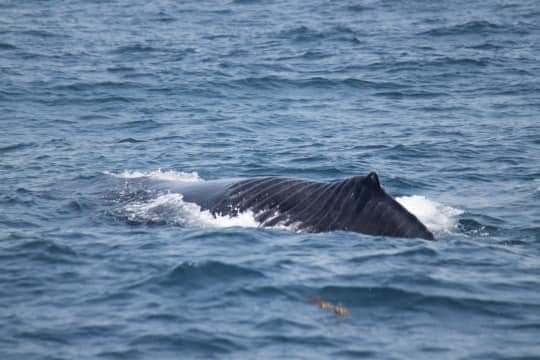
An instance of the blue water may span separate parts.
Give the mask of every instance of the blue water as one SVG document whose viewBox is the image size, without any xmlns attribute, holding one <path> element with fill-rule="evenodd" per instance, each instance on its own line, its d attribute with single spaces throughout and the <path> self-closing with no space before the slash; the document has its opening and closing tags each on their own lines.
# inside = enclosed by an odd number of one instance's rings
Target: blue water
<svg viewBox="0 0 540 360">
<path fill-rule="evenodd" d="M 311 1 L 162 1 L 2 0 L 0 8 L 0 359 L 125 359 L 234 358 L 523 359 L 540 357 L 540 7 L 536 0 L 430 2 L 421 0 Z M 287 228 L 259 229 L 248 214 L 242 219 L 212 218 L 170 191 L 151 192 L 147 184 L 265 175 L 282 175 L 324 180 L 364 174 L 376 170 L 386 190 L 403 201 L 436 232 L 437 242 L 376 237 L 344 232 L 316 234 L 299 233 Z M 336 313 L 321 304 L 343 305 L 347 313 Z"/>
</svg>

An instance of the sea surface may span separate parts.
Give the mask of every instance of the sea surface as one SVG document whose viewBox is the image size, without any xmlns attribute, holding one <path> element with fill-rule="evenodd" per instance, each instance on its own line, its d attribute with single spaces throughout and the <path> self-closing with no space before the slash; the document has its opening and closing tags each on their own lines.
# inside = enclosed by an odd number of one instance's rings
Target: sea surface
<svg viewBox="0 0 540 360">
<path fill-rule="evenodd" d="M 540 3 L 536 0 L 445 1 L 409 0 L 281 1 L 1 0 L 0 5 L 0 359 L 540 359 Z M 435 232 L 437 242 L 378 237 L 346 232 L 311 234 L 288 227 L 260 228 L 251 214 L 213 217 L 172 190 L 178 183 L 266 175 L 291 176 L 321 181 L 377 172 L 384 188 Z M 157 192 L 151 184 L 166 184 Z"/>
</svg>

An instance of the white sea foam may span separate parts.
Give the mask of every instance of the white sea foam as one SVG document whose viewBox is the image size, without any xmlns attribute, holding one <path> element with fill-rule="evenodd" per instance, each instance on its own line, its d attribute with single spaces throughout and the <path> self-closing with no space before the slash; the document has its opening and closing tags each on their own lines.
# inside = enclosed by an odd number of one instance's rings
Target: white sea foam
<svg viewBox="0 0 540 360">
<path fill-rule="evenodd" d="M 163 170 L 160 169 L 152 171 L 148 171 L 126 170 L 120 173 L 113 173 L 105 171 L 105 174 L 110 175 L 116 177 L 128 179 L 132 179 L 145 177 L 157 180 L 174 181 L 191 182 L 195 182 L 204 181 L 198 174 L 197 172 L 179 172 L 171 170 Z"/>
<path fill-rule="evenodd" d="M 463 211 L 431 200 L 419 195 L 414 195 L 412 196 L 405 196 L 396 198 L 397 201 L 413 214 L 433 232 L 450 232 L 457 228 L 458 215 L 463 214 Z"/>
<path fill-rule="evenodd" d="M 215 216 L 207 210 L 203 210 L 196 204 L 184 201 L 182 195 L 177 193 L 172 193 L 159 196 L 157 198 L 144 202 L 134 202 L 126 205 L 124 209 L 129 220 L 138 222 L 153 223 L 165 223 L 179 225 L 193 225 L 205 227 L 258 227 L 259 223 L 255 219 L 254 215 L 251 211 L 243 212 L 234 217 L 225 215 L 221 216 L 219 215 Z"/>
</svg>

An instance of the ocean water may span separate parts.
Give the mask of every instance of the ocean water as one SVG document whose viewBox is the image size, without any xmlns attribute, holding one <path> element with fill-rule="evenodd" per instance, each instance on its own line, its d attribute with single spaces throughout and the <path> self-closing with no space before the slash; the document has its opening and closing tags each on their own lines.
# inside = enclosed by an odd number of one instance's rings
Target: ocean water
<svg viewBox="0 0 540 360">
<path fill-rule="evenodd" d="M 276 359 L 374 358 L 379 359 L 540 359 L 540 4 L 535 0 L 450 1 L 444 3 L 420 0 L 312 1 L 162 1 L 1 0 L 0 11 L 0 359 Z M 292 176 L 323 181 L 365 174 L 376 170 L 385 189 L 426 223 L 439 240 L 435 242 L 378 237 L 344 232 L 309 234 L 282 227 L 261 229 L 249 212 L 235 218 L 211 216 L 166 186 L 181 182 L 264 175 Z M 149 184 L 165 184 L 162 191 L 151 191 Z"/>
</svg>

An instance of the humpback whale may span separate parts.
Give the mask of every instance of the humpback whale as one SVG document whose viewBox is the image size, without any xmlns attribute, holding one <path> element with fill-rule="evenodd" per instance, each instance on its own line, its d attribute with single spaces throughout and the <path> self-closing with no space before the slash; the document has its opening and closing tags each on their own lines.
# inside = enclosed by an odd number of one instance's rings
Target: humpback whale
<svg viewBox="0 0 540 360">
<path fill-rule="evenodd" d="M 279 225 L 292 225 L 298 229 L 310 232 L 349 231 L 373 235 L 434 240 L 433 234 L 412 214 L 382 189 L 377 173 L 372 172 L 365 176 L 355 176 L 340 181 L 322 182 L 283 177 L 260 177 L 245 179 L 211 181 L 184 186 L 180 189 L 185 201 L 198 204 L 202 210 L 208 210 L 214 215 L 226 215 L 233 216 L 248 210 L 253 212 L 257 221 L 264 227 Z"/>
</svg>

